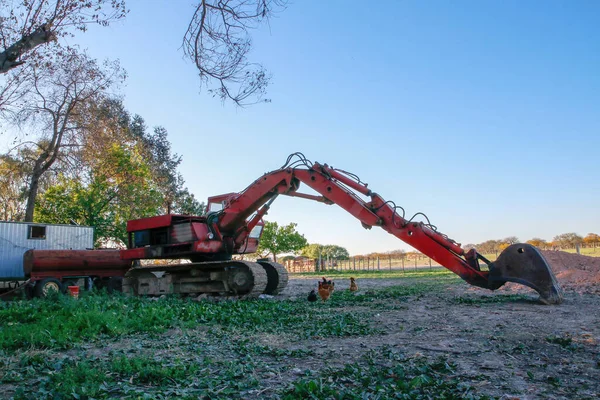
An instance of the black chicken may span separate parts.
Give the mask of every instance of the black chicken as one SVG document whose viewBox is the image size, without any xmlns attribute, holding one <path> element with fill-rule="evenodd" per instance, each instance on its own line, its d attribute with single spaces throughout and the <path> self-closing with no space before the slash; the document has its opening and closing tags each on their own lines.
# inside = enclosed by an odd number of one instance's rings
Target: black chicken
<svg viewBox="0 0 600 400">
<path fill-rule="evenodd" d="M 317 301 L 317 295 L 315 290 L 313 288 L 307 297 L 308 301 L 313 302 Z"/>
</svg>

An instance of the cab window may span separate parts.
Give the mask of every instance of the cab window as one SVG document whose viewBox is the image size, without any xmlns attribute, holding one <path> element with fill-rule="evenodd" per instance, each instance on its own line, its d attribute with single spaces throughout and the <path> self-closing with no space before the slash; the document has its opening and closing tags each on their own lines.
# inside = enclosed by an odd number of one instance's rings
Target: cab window
<svg viewBox="0 0 600 400">
<path fill-rule="evenodd" d="M 249 235 L 249 238 L 256 239 L 260 237 L 263 228 L 264 227 L 260 225 L 256 225 L 251 231 Z"/>
<path fill-rule="evenodd" d="M 218 212 L 222 210 L 223 210 L 223 204 L 221 203 L 209 203 L 208 210 L 208 212 Z"/>
</svg>

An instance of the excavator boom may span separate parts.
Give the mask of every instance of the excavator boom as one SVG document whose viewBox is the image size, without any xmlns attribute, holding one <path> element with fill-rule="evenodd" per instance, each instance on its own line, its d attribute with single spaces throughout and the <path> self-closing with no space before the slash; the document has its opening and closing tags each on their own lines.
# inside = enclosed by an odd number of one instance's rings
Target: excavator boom
<svg viewBox="0 0 600 400">
<path fill-rule="evenodd" d="M 532 245 L 520 243 L 511 245 L 492 263 L 474 249 L 466 251 L 457 243 L 444 234 L 440 233 L 424 214 L 418 213 L 407 219 L 403 209 L 374 192 L 355 175 L 317 162 L 311 163 L 300 153 L 294 153 L 280 169 L 267 173 L 253 183 L 241 193 L 232 195 L 225 201 L 224 206 L 218 217 L 219 232 L 235 235 L 233 239 L 238 250 L 242 249 L 252 226 L 247 226 L 246 221 L 252 214 L 261 218 L 278 195 L 294 196 L 340 206 L 360 221 L 366 229 L 377 226 L 392 234 L 458 275 L 472 285 L 493 290 L 510 281 L 529 286 L 538 292 L 543 303 L 554 304 L 562 302 L 561 289 L 543 255 Z M 301 181 L 322 196 L 317 196 L 297 192 Z M 427 222 L 415 220 L 420 214 Z M 371 199 L 363 200 L 361 195 Z M 397 211 L 402 209 L 402 215 Z"/>
<path fill-rule="evenodd" d="M 300 153 L 293 153 L 281 168 L 265 174 L 239 193 L 230 193 L 209 198 L 206 215 L 200 217 L 167 215 L 128 222 L 129 242 L 128 249 L 121 252 L 121 259 L 135 260 L 153 258 L 189 258 L 193 264 L 147 269 L 135 269 L 126 276 L 123 287 L 135 294 L 186 293 L 211 292 L 255 295 L 262 292 L 274 295 L 284 289 L 287 282 L 287 273 L 282 265 L 264 260 L 255 263 L 230 260 L 233 254 L 244 254 L 256 251 L 264 223 L 262 219 L 279 195 L 287 195 L 339 206 L 358 219 L 366 229 L 378 226 L 428 256 L 472 285 L 493 290 L 510 281 L 528 286 L 539 292 L 541 301 L 550 305 L 562 302 L 561 289 L 542 254 L 533 246 L 526 244 L 512 244 L 492 263 L 474 249 L 464 251 L 460 245 L 438 230 L 422 212 L 406 218 L 404 209 L 374 192 L 355 175 L 324 164 L 310 162 Z M 297 192 L 302 183 L 316 191 L 319 195 Z M 161 278 L 150 276 L 161 271 Z M 426 221 L 417 221 L 419 215 Z"/>
</svg>

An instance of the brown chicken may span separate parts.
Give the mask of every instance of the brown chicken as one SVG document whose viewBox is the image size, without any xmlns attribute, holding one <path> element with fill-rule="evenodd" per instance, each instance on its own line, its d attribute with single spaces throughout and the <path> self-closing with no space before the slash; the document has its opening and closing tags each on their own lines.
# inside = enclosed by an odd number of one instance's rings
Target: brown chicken
<svg viewBox="0 0 600 400">
<path fill-rule="evenodd" d="M 349 290 L 353 292 L 356 291 L 358 291 L 358 287 L 355 281 L 355 278 L 351 277 L 350 280 L 350 286 Z"/>
<path fill-rule="evenodd" d="M 329 285 L 325 282 L 318 282 L 318 292 L 323 302 L 327 300 L 330 296 L 331 292 L 330 293 Z"/>
<path fill-rule="evenodd" d="M 332 292 L 333 294 L 335 284 L 332 280 L 328 280 L 324 277 L 322 277 L 322 284 L 327 287 L 331 295 Z"/>
</svg>

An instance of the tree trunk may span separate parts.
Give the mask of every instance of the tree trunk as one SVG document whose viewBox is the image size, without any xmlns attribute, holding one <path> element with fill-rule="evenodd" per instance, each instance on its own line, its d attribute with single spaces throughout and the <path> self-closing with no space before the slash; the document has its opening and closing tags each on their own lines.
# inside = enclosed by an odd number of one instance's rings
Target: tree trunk
<svg viewBox="0 0 600 400">
<path fill-rule="evenodd" d="M 26 209 L 24 222 L 33 222 L 35 204 L 39 188 L 39 181 L 41 177 L 48 169 L 51 165 L 50 160 L 47 162 L 49 154 L 47 152 L 43 152 L 37 159 L 34 165 L 28 192 Z"/>
<path fill-rule="evenodd" d="M 273 257 L 273 261 L 276 262 L 277 262 L 277 258 L 275 253 L 272 253 Z"/>
<path fill-rule="evenodd" d="M 42 170 L 36 170 L 33 174 L 30 182 L 27 200 L 26 210 L 24 222 L 33 222 L 35 203 L 39 187 L 39 180 L 42 174 Z"/>
<path fill-rule="evenodd" d="M 54 33 L 46 26 L 42 26 L 28 35 L 22 37 L 20 40 L 13 44 L 4 51 L 0 53 L 0 74 L 6 73 L 12 69 L 24 63 L 18 60 L 22 55 L 42 44 L 47 43 L 55 39 Z"/>
</svg>

